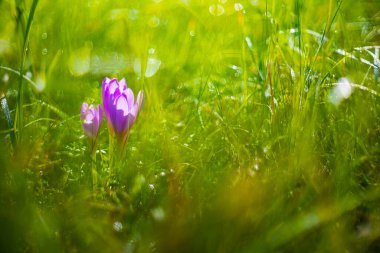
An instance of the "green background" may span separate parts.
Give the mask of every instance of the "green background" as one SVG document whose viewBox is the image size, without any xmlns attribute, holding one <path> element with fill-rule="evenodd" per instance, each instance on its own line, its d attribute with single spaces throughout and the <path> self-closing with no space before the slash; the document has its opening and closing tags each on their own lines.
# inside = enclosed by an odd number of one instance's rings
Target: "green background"
<svg viewBox="0 0 380 253">
<path fill-rule="evenodd" d="M 174 0 L 136 1 L 0 0 L 0 92 L 7 102 L 13 126 L 6 119 L 6 110 L 2 110 L 0 124 L 0 252 L 380 252 L 380 148 L 379 85 L 375 57 L 380 44 L 380 1 L 293 0 L 210 1 Z M 109 177 L 109 137 L 105 119 L 100 130 L 96 163 L 100 184 L 97 192 L 92 192 L 89 145 L 83 133 L 79 113 L 82 102 L 101 104 L 101 82 L 106 77 L 124 78 L 135 93 L 144 89 L 145 103 L 136 123 L 132 128 L 124 154 L 113 154 L 118 163 L 115 177 Z M 347 78 L 351 93 L 342 97 L 342 78 Z"/>
</svg>

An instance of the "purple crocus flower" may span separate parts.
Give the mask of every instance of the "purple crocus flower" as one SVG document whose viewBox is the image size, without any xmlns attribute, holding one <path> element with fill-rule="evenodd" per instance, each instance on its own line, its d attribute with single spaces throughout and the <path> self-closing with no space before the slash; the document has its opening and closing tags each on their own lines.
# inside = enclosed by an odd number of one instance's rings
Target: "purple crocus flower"
<svg viewBox="0 0 380 253">
<path fill-rule="evenodd" d="M 130 129 L 136 120 L 139 113 L 142 107 L 144 100 L 144 95 L 143 91 L 139 91 L 135 102 L 134 92 L 128 87 L 124 78 L 119 81 L 115 78 L 114 79 L 104 78 L 102 86 L 102 90 L 103 104 L 107 121 L 108 126 L 112 135 L 116 134 L 120 141 L 124 141 Z"/>
<path fill-rule="evenodd" d="M 84 132 L 88 137 L 93 139 L 97 137 L 102 119 L 102 110 L 100 105 L 98 105 L 98 109 L 96 109 L 91 103 L 90 107 L 85 101 L 82 105 L 81 110 L 81 119 L 83 122 L 83 126 Z"/>
</svg>

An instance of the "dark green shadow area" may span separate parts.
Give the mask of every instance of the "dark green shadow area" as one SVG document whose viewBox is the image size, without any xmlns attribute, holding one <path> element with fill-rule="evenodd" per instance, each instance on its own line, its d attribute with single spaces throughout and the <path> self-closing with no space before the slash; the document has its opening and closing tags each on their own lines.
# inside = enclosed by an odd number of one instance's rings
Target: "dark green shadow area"
<svg viewBox="0 0 380 253">
<path fill-rule="evenodd" d="M 380 252 L 380 90 L 379 85 L 380 1 L 326 0 L 222 0 L 216 1 L 194 0 L 92 1 L 0 0 L 0 138 L 0 252 L 248 252 Z M 137 121 L 131 129 L 124 152 L 110 149 L 107 123 L 104 115 L 97 141 L 96 161 L 91 155 L 89 142 L 83 132 L 80 111 L 82 103 L 102 104 L 101 84 L 105 77 L 126 78 L 128 85 L 135 93 L 144 89 L 145 102 Z M 92 187 L 92 168 L 98 172 L 98 186 Z"/>
</svg>

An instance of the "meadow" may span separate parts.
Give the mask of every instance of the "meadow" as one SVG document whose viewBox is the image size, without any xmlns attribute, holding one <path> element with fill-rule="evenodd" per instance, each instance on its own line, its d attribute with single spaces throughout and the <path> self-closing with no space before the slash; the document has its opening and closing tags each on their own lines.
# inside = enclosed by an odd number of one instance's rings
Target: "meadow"
<svg viewBox="0 0 380 253">
<path fill-rule="evenodd" d="M 379 84 L 380 18 L 380 1 L 372 0 L 135 0 L 126 1 L 96 0 L 0 0 L 0 247 L 0 252 L 240 252 L 380 252 L 380 88 Z M 81 107 L 83 102 L 103 106 L 102 83 L 106 77 L 125 80 L 136 96 L 141 89 L 144 93 L 144 102 L 136 121 L 130 129 L 124 149 L 117 146 L 104 114 L 96 139 L 89 139 L 84 131 Z"/>
</svg>

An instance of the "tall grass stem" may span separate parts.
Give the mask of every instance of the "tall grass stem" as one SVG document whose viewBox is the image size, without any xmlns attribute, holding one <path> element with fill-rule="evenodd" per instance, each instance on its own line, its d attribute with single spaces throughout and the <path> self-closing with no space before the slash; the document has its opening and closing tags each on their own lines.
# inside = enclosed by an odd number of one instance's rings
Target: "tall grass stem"
<svg viewBox="0 0 380 253">
<path fill-rule="evenodd" d="M 33 0 L 32 4 L 28 18 L 27 24 L 23 41 L 23 43 L 21 59 L 19 70 L 19 82 L 18 86 L 17 107 L 17 114 L 15 123 L 18 128 L 18 142 L 21 142 L 22 137 L 23 125 L 23 79 L 24 64 L 26 56 L 27 47 L 30 29 L 38 2 L 38 0 Z"/>
</svg>

